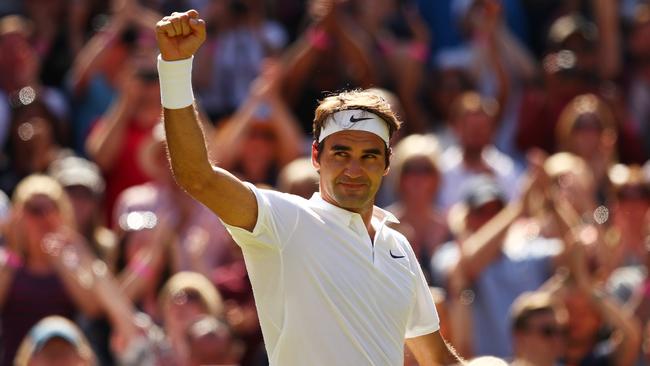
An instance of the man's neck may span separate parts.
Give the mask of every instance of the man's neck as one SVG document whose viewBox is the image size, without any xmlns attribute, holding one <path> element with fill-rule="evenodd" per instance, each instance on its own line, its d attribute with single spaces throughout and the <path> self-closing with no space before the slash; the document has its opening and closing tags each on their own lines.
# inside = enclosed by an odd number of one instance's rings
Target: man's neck
<svg viewBox="0 0 650 366">
<path fill-rule="evenodd" d="M 483 150 L 475 150 L 471 149 L 469 150 L 465 149 L 463 152 L 463 163 L 466 168 L 472 171 L 485 172 L 489 172 L 490 170 L 483 158 L 482 154 Z"/>
</svg>

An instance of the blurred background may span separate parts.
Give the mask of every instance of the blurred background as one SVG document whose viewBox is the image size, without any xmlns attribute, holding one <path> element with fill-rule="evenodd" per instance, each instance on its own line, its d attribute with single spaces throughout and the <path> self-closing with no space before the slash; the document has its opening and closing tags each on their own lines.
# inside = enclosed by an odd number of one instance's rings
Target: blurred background
<svg viewBox="0 0 650 366">
<path fill-rule="evenodd" d="M 318 176 L 310 164 L 313 112 L 320 98 L 345 89 L 370 88 L 389 102 L 404 124 L 394 139 L 390 170 L 375 203 L 392 211 L 401 221 L 393 227 L 408 237 L 427 277 L 440 314 L 442 333 L 465 358 L 492 355 L 520 365 L 650 365 L 650 6 L 643 0 L 7 0 L 0 2 L 0 324 L 0 365 L 268 365 L 243 255 L 215 216 L 176 187 L 167 163 L 156 64 L 155 22 L 171 12 L 197 9 L 206 21 L 209 35 L 194 58 L 193 85 L 211 161 L 258 186 L 309 197 L 318 189 Z M 404 363 L 417 365 L 408 351 Z"/>
</svg>

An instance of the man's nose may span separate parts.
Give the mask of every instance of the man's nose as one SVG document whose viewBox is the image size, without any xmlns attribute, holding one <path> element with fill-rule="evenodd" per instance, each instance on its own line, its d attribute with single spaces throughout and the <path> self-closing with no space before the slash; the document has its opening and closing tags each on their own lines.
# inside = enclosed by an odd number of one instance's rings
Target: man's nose
<svg viewBox="0 0 650 366">
<path fill-rule="evenodd" d="M 345 174 L 349 177 L 352 178 L 356 178 L 362 176 L 362 169 L 360 161 L 356 159 L 351 159 L 348 164 L 345 170 Z"/>
</svg>

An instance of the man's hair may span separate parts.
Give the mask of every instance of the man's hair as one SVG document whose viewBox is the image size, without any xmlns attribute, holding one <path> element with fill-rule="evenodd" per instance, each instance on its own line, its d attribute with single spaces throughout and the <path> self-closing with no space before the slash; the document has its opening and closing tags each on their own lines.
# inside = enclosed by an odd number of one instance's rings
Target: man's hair
<svg viewBox="0 0 650 366">
<path fill-rule="evenodd" d="M 569 138 L 571 134 L 584 120 L 589 119 L 591 123 L 595 123 L 597 128 L 602 131 L 606 131 L 616 138 L 617 132 L 616 121 L 611 109 L 603 99 L 594 94 L 584 94 L 577 96 L 570 101 L 568 105 L 564 108 L 559 116 L 555 132 L 556 136 L 556 140 L 561 149 L 569 151 Z"/>
<path fill-rule="evenodd" d="M 377 93 L 372 91 L 355 89 L 357 90 L 346 91 L 331 95 L 320 101 L 318 106 L 315 111 L 315 116 L 313 122 L 313 131 L 314 141 L 318 142 L 321 130 L 326 119 L 331 115 L 340 111 L 358 109 L 367 111 L 375 114 L 386 122 L 389 128 L 389 136 L 399 129 L 401 123 L 391 108 L 390 104 L 381 96 Z"/>
<path fill-rule="evenodd" d="M 478 93 L 474 91 L 467 91 L 455 98 L 451 105 L 450 112 L 450 120 L 455 122 L 468 114 L 475 113 L 482 113 L 491 118 L 495 118 L 497 116 L 499 109 L 499 103 L 493 98 L 482 96 Z"/>
<path fill-rule="evenodd" d="M 522 294 L 514 301 L 510 311 L 512 331 L 518 331 L 525 330 L 528 326 L 528 322 L 530 318 L 537 314 L 548 313 L 553 313 L 562 322 L 566 319 L 567 315 L 566 310 L 550 293 L 542 291 L 537 291 L 533 292 L 526 292 Z"/>
<path fill-rule="evenodd" d="M 219 316 L 222 314 L 224 307 L 223 300 L 221 295 L 209 279 L 200 273 L 187 271 L 182 271 L 173 275 L 165 284 L 159 294 L 158 302 L 161 309 L 165 308 L 174 301 L 174 297 L 179 296 L 187 296 L 191 294 L 197 295 L 199 301 L 203 304 L 210 315 Z"/>
<path fill-rule="evenodd" d="M 328 117 L 333 114 L 340 111 L 358 109 L 373 113 L 382 119 L 388 125 L 390 138 L 400 128 L 401 122 L 392 109 L 389 103 L 380 95 L 376 92 L 368 90 L 354 89 L 356 90 L 345 91 L 335 94 L 330 95 L 320 101 L 318 106 L 315 111 L 315 116 L 313 122 L 313 134 L 314 140 L 318 145 L 317 149 L 319 156 L 322 150 L 323 144 L 318 142 L 323 125 Z M 386 150 L 386 166 L 388 166 L 389 152 L 388 147 Z"/>
</svg>

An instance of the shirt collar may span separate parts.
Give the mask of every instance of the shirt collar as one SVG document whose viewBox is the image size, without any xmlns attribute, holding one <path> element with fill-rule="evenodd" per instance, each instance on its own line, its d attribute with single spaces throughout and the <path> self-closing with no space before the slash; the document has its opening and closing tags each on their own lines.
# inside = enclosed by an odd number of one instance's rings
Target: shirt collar
<svg viewBox="0 0 650 366">
<path fill-rule="evenodd" d="M 334 217 L 347 225 L 349 225 L 354 215 L 358 215 L 358 213 L 352 212 L 332 204 L 324 200 L 321 196 L 319 192 L 315 192 L 309 201 L 313 207 L 333 214 Z M 395 223 L 399 223 L 399 220 L 390 212 L 373 205 L 373 217 L 380 222 L 385 221 Z"/>
</svg>

